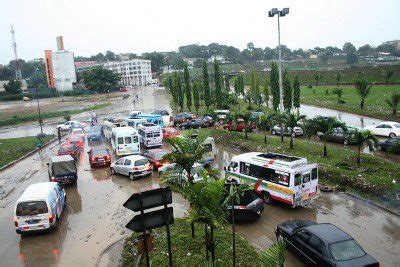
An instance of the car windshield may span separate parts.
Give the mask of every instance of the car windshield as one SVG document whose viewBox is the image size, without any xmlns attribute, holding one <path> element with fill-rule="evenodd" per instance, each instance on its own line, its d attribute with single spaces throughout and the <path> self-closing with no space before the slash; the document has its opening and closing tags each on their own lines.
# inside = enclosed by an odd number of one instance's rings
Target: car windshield
<svg viewBox="0 0 400 267">
<path fill-rule="evenodd" d="M 396 124 L 393 125 L 397 128 L 400 128 L 400 123 L 398 123 Z"/>
<path fill-rule="evenodd" d="M 136 166 L 140 166 L 144 165 L 148 163 L 148 160 L 146 159 L 141 159 L 136 161 L 135 161 L 134 165 Z"/>
<path fill-rule="evenodd" d="M 45 201 L 32 201 L 28 202 L 24 202 L 20 203 L 17 205 L 16 214 L 18 216 L 26 216 L 42 214 L 47 213 L 48 211 L 47 205 Z"/>
<path fill-rule="evenodd" d="M 92 151 L 93 156 L 103 156 L 108 154 L 107 150 L 105 149 L 97 149 Z"/>
<path fill-rule="evenodd" d="M 329 246 L 330 251 L 334 259 L 338 261 L 342 261 L 349 260 L 361 257 L 365 255 L 365 253 L 359 245 L 355 240 L 349 240 L 345 241 L 334 243 Z"/>
</svg>

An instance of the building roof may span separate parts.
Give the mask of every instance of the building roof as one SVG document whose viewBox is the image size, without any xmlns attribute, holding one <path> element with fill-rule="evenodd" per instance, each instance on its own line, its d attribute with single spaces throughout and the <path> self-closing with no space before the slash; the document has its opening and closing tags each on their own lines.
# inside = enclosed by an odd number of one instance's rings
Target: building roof
<svg viewBox="0 0 400 267">
<path fill-rule="evenodd" d="M 52 192 L 50 191 L 58 184 L 55 182 L 41 182 L 43 183 L 38 183 L 30 185 L 22 194 L 17 201 L 18 203 L 21 202 L 31 200 L 42 200 L 47 199 L 48 195 Z"/>
<path fill-rule="evenodd" d="M 342 230 L 336 226 L 332 224 L 328 223 L 320 223 L 322 224 L 317 224 L 305 227 L 304 229 L 306 229 L 320 238 L 324 240 L 329 243 L 333 243 L 348 240 L 353 239 L 352 237 Z"/>
</svg>

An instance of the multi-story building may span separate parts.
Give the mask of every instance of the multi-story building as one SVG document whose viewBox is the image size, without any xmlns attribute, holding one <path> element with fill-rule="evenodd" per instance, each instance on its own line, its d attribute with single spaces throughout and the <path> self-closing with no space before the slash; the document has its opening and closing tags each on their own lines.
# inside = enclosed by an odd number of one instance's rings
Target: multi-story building
<svg viewBox="0 0 400 267">
<path fill-rule="evenodd" d="M 120 74 L 121 78 L 120 84 L 124 85 L 137 85 L 141 86 L 148 85 L 154 83 L 154 80 L 152 79 L 151 66 L 151 60 L 137 59 L 131 59 L 133 60 L 121 61 L 106 62 L 102 64 L 104 68 L 108 69 Z"/>
</svg>

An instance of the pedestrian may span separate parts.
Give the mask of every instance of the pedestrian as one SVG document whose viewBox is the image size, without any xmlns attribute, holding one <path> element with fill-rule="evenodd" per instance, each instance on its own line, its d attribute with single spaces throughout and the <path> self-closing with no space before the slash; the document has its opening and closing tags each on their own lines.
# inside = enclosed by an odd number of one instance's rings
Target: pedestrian
<svg viewBox="0 0 400 267">
<path fill-rule="evenodd" d="M 37 137 L 36 144 L 36 145 L 39 150 L 40 152 L 43 145 L 43 143 L 41 139 L 42 138 Z"/>
<path fill-rule="evenodd" d="M 57 133 L 59 144 L 61 144 L 61 128 L 59 128 L 61 127 L 57 128 Z"/>
</svg>

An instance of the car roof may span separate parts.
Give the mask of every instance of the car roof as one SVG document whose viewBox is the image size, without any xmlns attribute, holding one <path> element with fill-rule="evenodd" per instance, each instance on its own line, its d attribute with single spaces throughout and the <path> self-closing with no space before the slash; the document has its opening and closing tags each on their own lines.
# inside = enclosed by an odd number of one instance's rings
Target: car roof
<svg viewBox="0 0 400 267">
<path fill-rule="evenodd" d="M 51 158 L 51 162 L 55 163 L 56 162 L 74 161 L 75 160 L 71 157 L 73 156 L 67 155 L 63 155 L 61 156 L 52 156 Z"/>
<path fill-rule="evenodd" d="M 140 155 L 128 155 L 130 156 L 126 156 L 120 159 L 128 159 L 132 161 L 138 161 L 136 160 L 146 159 L 146 158 Z"/>
<path fill-rule="evenodd" d="M 27 187 L 20 197 L 18 198 L 17 203 L 28 201 L 41 200 L 46 200 L 49 195 L 55 187 L 57 184 L 57 182 L 40 182 L 42 183 L 38 183 L 32 184 Z"/>
<path fill-rule="evenodd" d="M 352 237 L 342 230 L 336 226 L 332 224 L 328 223 L 320 223 L 322 224 L 317 224 L 305 227 L 304 228 L 317 236 L 322 239 L 329 243 L 333 243 L 343 241 L 350 240 L 354 239 Z"/>
</svg>

